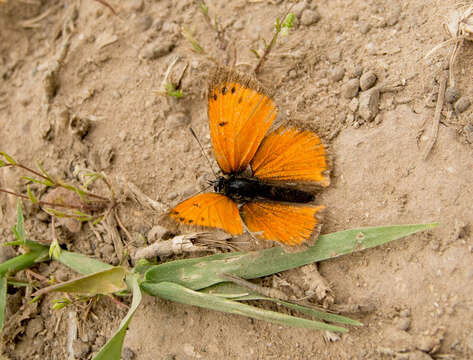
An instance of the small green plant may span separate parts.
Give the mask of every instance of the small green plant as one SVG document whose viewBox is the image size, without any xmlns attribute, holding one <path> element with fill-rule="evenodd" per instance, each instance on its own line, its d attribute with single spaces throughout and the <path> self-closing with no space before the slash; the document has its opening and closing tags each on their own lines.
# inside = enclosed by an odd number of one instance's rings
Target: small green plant
<svg viewBox="0 0 473 360">
<path fill-rule="evenodd" d="M 36 183 L 46 187 L 52 189 L 51 194 L 46 200 L 40 200 L 34 194 L 29 184 L 26 187 L 26 195 L 0 188 L 0 191 L 21 198 L 29 200 L 34 204 L 38 204 L 46 212 L 52 216 L 59 218 L 72 218 L 82 222 L 99 222 L 108 211 L 115 206 L 114 195 L 113 189 L 104 175 L 96 172 L 86 172 L 83 176 L 87 179 L 82 186 L 78 186 L 67 183 L 60 179 L 56 179 L 47 172 L 37 160 L 38 171 L 31 168 L 18 162 L 5 152 L 0 151 L 0 168 L 5 168 L 9 167 L 18 168 L 30 173 L 36 177 L 22 176 L 21 178 L 31 183 Z M 111 194 L 110 198 L 105 197 L 88 191 L 87 188 L 90 184 L 100 179 L 107 187 Z M 99 214 L 91 214 L 94 213 L 99 212 Z"/>
<path fill-rule="evenodd" d="M 119 359 L 127 327 L 142 299 L 142 291 L 154 296 L 181 303 L 249 317 L 282 325 L 338 332 L 348 332 L 347 326 L 361 326 L 361 322 L 339 315 L 321 311 L 303 303 L 297 303 L 262 295 L 231 279 L 255 279 L 311 263 L 325 260 L 384 244 L 418 232 L 435 228 L 438 224 L 431 224 L 390 226 L 353 229 L 320 236 L 316 243 L 303 252 L 295 253 L 286 253 L 282 248 L 278 247 L 252 252 L 223 253 L 204 257 L 172 261 L 161 264 L 154 265 L 144 260 L 139 261 L 134 269 L 126 269 L 121 266 L 113 266 L 77 253 L 62 251 L 55 260 L 84 275 L 76 279 L 46 287 L 33 294 L 39 296 L 51 291 L 57 291 L 79 297 L 100 295 L 122 294 L 124 290 L 133 295 L 131 307 L 117 330 L 93 360 L 112 359 Z M 0 327 L 2 326 L 6 303 L 7 276 L 33 266 L 39 262 L 49 260 L 48 253 L 50 248 L 27 239 L 23 226 L 24 221 L 19 202 L 17 221 L 14 230 L 17 241 L 6 245 L 21 245 L 28 248 L 29 252 L 11 259 L 0 265 Z M 311 317 L 317 320 L 277 312 L 246 304 L 247 300 L 271 301 Z M 71 303 L 70 297 L 63 297 L 56 300 L 52 308 L 58 310 Z"/>
<path fill-rule="evenodd" d="M 184 94 L 182 90 L 180 89 L 176 89 L 174 85 L 170 82 L 167 82 L 165 85 L 165 90 L 167 95 L 178 99 L 184 97 Z"/>
<path fill-rule="evenodd" d="M 284 18 L 285 20 L 281 23 L 280 19 L 281 18 L 277 17 L 275 27 L 275 31 L 273 37 L 268 44 L 264 38 L 263 41 L 265 45 L 264 50 L 262 56 L 254 49 L 250 49 L 255 56 L 260 60 L 254 69 L 254 73 L 259 73 L 263 65 L 277 41 L 279 35 L 283 36 L 287 36 L 289 32 L 289 29 L 293 28 L 293 23 L 295 17 L 293 13 L 288 13 Z"/>
</svg>

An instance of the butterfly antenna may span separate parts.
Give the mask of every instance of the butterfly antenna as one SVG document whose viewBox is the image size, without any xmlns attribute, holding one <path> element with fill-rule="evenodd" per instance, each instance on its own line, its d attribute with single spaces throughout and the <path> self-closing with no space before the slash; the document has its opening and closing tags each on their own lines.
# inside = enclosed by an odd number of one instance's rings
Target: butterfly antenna
<svg viewBox="0 0 473 360">
<path fill-rule="evenodd" d="M 192 135 L 195 139 L 199 145 L 202 153 L 205 158 L 207 161 L 211 170 L 215 177 L 216 178 L 218 177 L 214 170 L 210 161 L 207 155 L 204 150 L 202 145 L 194 131 L 192 127 L 189 127 L 189 129 Z"/>
</svg>

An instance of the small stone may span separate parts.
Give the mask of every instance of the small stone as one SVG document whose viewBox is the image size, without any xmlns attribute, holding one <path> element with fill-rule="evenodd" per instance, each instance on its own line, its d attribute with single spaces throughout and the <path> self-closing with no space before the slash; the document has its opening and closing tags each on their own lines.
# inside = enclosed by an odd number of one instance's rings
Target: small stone
<svg viewBox="0 0 473 360">
<path fill-rule="evenodd" d="M 154 60 L 170 53 L 174 49 L 175 45 L 173 42 L 167 41 L 159 41 L 149 44 L 143 48 L 140 54 L 140 58 L 150 60 Z"/>
<path fill-rule="evenodd" d="M 31 319 L 28 323 L 26 329 L 26 336 L 31 339 L 35 337 L 36 335 L 44 329 L 44 324 L 42 318 L 38 317 Z"/>
<path fill-rule="evenodd" d="M 359 101 L 355 96 L 351 101 L 348 106 L 351 112 L 354 113 L 357 111 L 359 105 Z"/>
<path fill-rule="evenodd" d="M 392 26 L 396 24 L 399 20 L 401 13 L 402 9 L 400 4 L 395 4 L 393 10 L 389 13 L 388 14 L 385 20 L 387 25 L 390 26 Z"/>
<path fill-rule="evenodd" d="M 122 360 L 134 360 L 136 358 L 136 354 L 128 347 L 124 347 L 121 356 L 122 356 Z"/>
<path fill-rule="evenodd" d="M 108 259 L 112 258 L 115 254 L 115 250 L 113 245 L 109 244 L 107 244 L 101 247 L 101 251 L 104 257 Z"/>
<path fill-rule="evenodd" d="M 245 20 L 243 19 L 238 19 L 234 22 L 233 27 L 236 31 L 241 30 L 245 28 Z"/>
<path fill-rule="evenodd" d="M 99 348 L 103 346 L 106 342 L 106 340 L 105 336 L 101 335 L 100 335 L 98 336 L 97 337 L 95 343 Z"/>
<path fill-rule="evenodd" d="M 342 96 L 347 99 L 350 99 L 356 96 L 357 96 L 359 90 L 360 80 L 355 78 L 348 81 L 344 84 L 342 86 L 341 93 L 342 91 Z"/>
<path fill-rule="evenodd" d="M 138 32 L 143 32 L 147 30 L 151 27 L 153 23 L 153 19 L 151 16 L 147 15 L 148 16 L 141 16 L 136 19 L 134 23 L 135 30 Z"/>
<path fill-rule="evenodd" d="M 454 107 L 457 112 L 461 113 L 465 111 L 470 107 L 471 103 L 469 99 L 469 98 L 463 96 L 455 103 Z"/>
<path fill-rule="evenodd" d="M 341 66 L 335 66 L 332 70 L 330 74 L 330 77 L 333 82 L 337 82 L 343 79 L 345 73 L 345 69 Z"/>
<path fill-rule="evenodd" d="M 356 65 L 350 72 L 350 78 L 360 78 L 363 72 L 363 67 L 360 65 Z"/>
<path fill-rule="evenodd" d="M 422 335 L 417 339 L 416 344 L 417 348 L 422 351 L 427 352 L 431 352 L 437 344 L 437 343 L 436 339 L 432 336 Z"/>
<path fill-rule="evenodd" d="M 473 144 L 473 126 L 472 124 L 468 124 L 464 126 L 463 131 L 466 139 L 469 143 Z"/>
<path fill-rule="evenodd" d="M 454 103 L 460 98 L 461 94 L 459 89 L 455 87 L 449 87 L 446 89 L 445 96 L 445 101 L 448 103 L 452 104 Z"/>
<path fill-rule="evenodd" d="M 339 62 L 341 60 L 342 56 L 341 50 L 338 48 L 337 48 L 332 51 L 330 51 L 327 55 L 328 60 L 333 64 L 335 64 Z"/>
<path fill-rule="evenodd" d="M 374 121 L 376 125 L 378 125 L 382 123 L 383 119 L 383 117 L 381 113 L 378 113 L 375 118 Z"/>
<path fill-rule="evenodd" d="M 79 340 L 75 340 L 73 343 L 73 348 L 74 354 L 76 359 L 84 359 L 86 356 L 91 350 L 91 349 L 90 345 Z"/>
<path fill-rule="evenodd" d="M 312 25 L 316 23 L 320 20 L 321 16 L 320 15 L 317 11 L 308 9 L 307 9 L 303 11 L 303 12 L 300 20 L 303 25 L 308 26 Z"/>
<path fill-rule="evenodd" d="M 83 139 L 88 133 L 91 127 L 91 123 L 88 119 L 79 117 L 79 116 L 75 114 L 71 118 L 69 123 L 69 127 L 72 134 L 80 139 Z"/>
<path fill-rule="evenodd" d="M 400 317 L 406 318 L 404 317 L 410 317 L 411 315 L 411 313 L 409 309 L 405 309 L 400 312 Z"/>
<path fill-rule="evenodd" d="M 0 264 L 16 256 L 16 251 L 10 246 L 1 246 L 0 249 Z"/>
<path fill-rule="evenodd" d="M 169 233 L 169 230 L 162 226 L 158 225 L 155 226 L 154 225 L 148 233 L 147 236 L 148 243 L 154 243 L 154 242 L 162 239 L 165 235 L 165 234 Z"/>
<path fill-rule="evenodd" d="M 369 89 L 373 87 L 376 82 L 377 78 L 376 74 L 372 71 L 368 71 L 362 75 L 360 79 L 360 87 L 362 91 L 368 90 Z"/>
<path fill-rule="evenodd" d="M 411 324 L 411 319 L 408 317 L 402 317 L 398 319 L 396 323 L 396 327 L 400 330 L 407 331 L 409 328 Z"/>
<path fill-rule="evenodd" d="M 427 354 L 421 351 L 415 350 L 417 351 L 409 352 L 408 356 L 409 355 L 408 359 L 411 360 L 432 360 L 432 357 L 431 357 Z"/>
<path fill-rule="evenodd" d="M 375 118 L 378 113 L 378 107 L 380 95 L 379 89 L 375 89 L 369 90 L 361 93 L 359 99 L 359 113 L 360 117 L 366 121 L 371 121 Z"/>
<path fill-rule="evenodd" d="M 294 16 L 298 18 L 302 16 L 303 11 L 307 8 L 307 4 L 308 5 L 306 1 L 300 1 L 292 7 L 291 11 L 294 15 Z"/>
<path fill-rule="evenodd" d="M 369 23 L 364 21 L 360 21 L 359 26 L 359 30 L 361 34 L 367 34 L 371 28 L 370 24 Z"/>
<path fill-rule="evenodd" d="M 177 112 L 169 115 L 166 120 L 166 126 L 169 128 L 176 128 L 181 126 L 185 126 L 189 125 L 191 121 L 190 117 L 186 114 L 181 112 Z"/>
</svg>

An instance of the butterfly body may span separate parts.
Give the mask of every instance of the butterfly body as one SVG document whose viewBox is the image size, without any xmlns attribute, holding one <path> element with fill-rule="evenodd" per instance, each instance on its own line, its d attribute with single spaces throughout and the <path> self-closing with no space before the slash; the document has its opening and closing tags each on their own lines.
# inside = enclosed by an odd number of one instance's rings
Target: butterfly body
<svg viewBox="0 0 473 360">
<path fill-rule="evenodd" d="M 319 215 L 325 206 L 312 204 L 315 195 L 305 189 L 313 189 L 314 185 L 324 187 L 329 185 L 328 168 L 325 153 L 325 148 L 320 139 L 313 131 L 305 130 L 295 126 L 282 126 L 272 129 L 277 113 L 277 109 L 268 90 L 253 78 L 224 69 L 219 69 L 213 75 L 210 82 L 208 98 L 208 110 L 210 135 L 216 160 L 223 175 L 212 182 L 215 192 L 198 194 L 180 203 L 170 210 L 168 217 L 180 224 L 209 228 L 222 229 L 233 235 L 240 235 L 246 229 L 262 240 L 273 240 L 285 245 L 294 246 L 307 242 L 320 227 Z M 251 175 L 246 175 L 246 169 L 251 169 Z"/>
<path fill-rule="evenodd" d="M 276 201 L 300 203 L 307 203 L 314 200 L 314 195 L 308 192 L 293 188 L 273 185 L 262 183 L 260 180 L 232 175 L 228 177 L 219 177 L 214 183 L 214 191 L 225 195 L 238 202 L 245 202 L 257 199 L 266 199 Z"/>
</svg>

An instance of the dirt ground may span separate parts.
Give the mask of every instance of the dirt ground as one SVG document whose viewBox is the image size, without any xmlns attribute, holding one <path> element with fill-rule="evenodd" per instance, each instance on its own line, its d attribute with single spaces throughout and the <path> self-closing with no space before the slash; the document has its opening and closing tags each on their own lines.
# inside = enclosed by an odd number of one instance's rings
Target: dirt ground
<svg viewBox="0 0 473 360">
<path fill-rule="evenodd" d="M 407 0 L 403 1 L 309 1 L 295 4 L 295 28 L 277 43 L 258 77 L 263 83 L 277 88 L 275 99 L 282 119 L 294 119 L 316 128 L 329 144 L 333 162 L 332 183 L 316 200 L 327 207 L 322 233 L 364 226 L 440 222 L 439 228 L 371 250 L 321 263 L 318 270 L 330 286 L 335 305 L 347 310 L 343 313 L 365 323 L 338 338 L 321 332 L 289 328 L 173 303 L 146 296 L 128 330 L 123 358 L 140 360 L 161 359 L 464 359 L 473 358 L 473 239 L 471 234 L 473 187 L 473 109 L 465 99 L 473 100 L 473 43 L 464 41 L 452 70 L 462 105 L 451 88 L 447 94 L 434 147 L 426 159 L 422 158 L 430 139 L 439 85 L 448 67 L 452 42 L 425 58 L 434 47 L 450 38 L 443 27 L 458 1 Z M 119 17 L 99 1 L 0 0 L 0 148 L 28 166 L 40 159 L 45 168 L 68 181 L 79 181 L 73 172 L 81 167 L 103 172 L 117 185 L 120 179 L 132 182 L 150 197 L 170 206 L 202 189 L 212 175 L 187 127 L 191 125 L 211 155 L 205 96 L 208 73 L 215 66 L 206 56 L 195 53 L 181 32 L 185 27 L 211 56 L 221 62 L 235 59 L 239 71 L 250 71 L 258 61 L 250 49 L 263 50 L 262 38 L 271 39 L 276 18 L 286 13 L 289 2 L 256 0 L 208 1 L 209 10 L 225 31 L 226 51 L 193 1 L 107 0 Z M 6 331 L 1 340 L 4 359 L 90 359 L 112 334 L 127 311 L 106 299 L 100 299 L 84 322 L 84 306 L 79 304 L 60 311 L 51 311 L 53 296 L 46 296 L 40 303 L 28 304 L 24 290 L 9 289 Z M 68 248 L 117 265 L 118 257 L 105 233 L 102 244 L 87 225 L 76 233 L 59 226 L 58 237 Z M 119 210 L 121 220 L 134 238 L 147 235 L 159 216 L 130 203 Z M 30 238 L 50 242 L 50 218 L 25 202 L 26 225 Z M 16 199 L 0 193 L 0 241 L 12 241 L 11 227 L 15 222 Z M 370 72 L 375 73 L 380 91 L 379 106 L 367 107 L 364 91 L 357 93 L 359 77 L 363 88 L 369 88 Z M 0 187 L 25 192 L 21 172 L 4 169 L 0 173 Z M 162 94 L 162 83 L 169 65 L 175 61 L 169 79 L 179 83 L 185 96 L 179 100 Z M 66 280 L 75 275 L 62 266 L 42 264 L 33 269 L 42 276 Z M 308 275 L 298 270 L 281 275 L 292 280 Z M 71 322 L 77 327 L 77 340 L 70 342 Z"/>
</svg>

